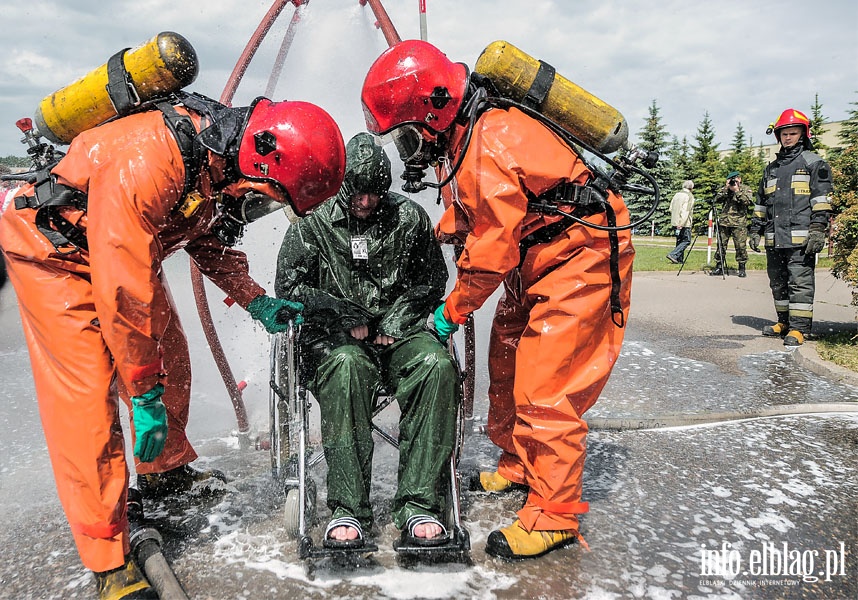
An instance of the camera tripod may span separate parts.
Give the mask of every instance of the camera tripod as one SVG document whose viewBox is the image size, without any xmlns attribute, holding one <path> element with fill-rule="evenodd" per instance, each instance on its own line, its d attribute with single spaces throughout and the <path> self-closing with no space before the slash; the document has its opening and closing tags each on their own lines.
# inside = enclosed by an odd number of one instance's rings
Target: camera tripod
<svg viewBox="0 0 858 600">
<path fill-rule="evenodd" d="M 717 263 L 721 268 L 722 279 L 726 280 L 726 258 L 724 254 L 725 250 L 724 246 L 721 242 L 720 235 L 720 228 L 718 222 L 718 212 L 713 200 L 711 207 L 713 214 L 714 234 L 717 241 L 716 254 L 716 259 Z M 678 277 L 682 271 L 689 256 L 701 234 L 699 229 L 684 255 L 683 260 L 677 274 Z"/>
</svg>

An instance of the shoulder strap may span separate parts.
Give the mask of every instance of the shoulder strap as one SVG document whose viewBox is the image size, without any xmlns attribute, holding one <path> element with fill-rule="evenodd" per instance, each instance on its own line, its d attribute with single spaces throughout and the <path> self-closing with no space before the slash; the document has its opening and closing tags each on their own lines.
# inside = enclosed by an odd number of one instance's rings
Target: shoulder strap
<svg viewBox="0 0 858 600">
<path fill-rule="evenodd" d="M 201 146 L 194 143 L 197 135 L 197 131 L 190 117 L 180 114 L 169 101 L 159 102 L 155 105 L 162 113 L 166 124 L 175 138 L 183 160 L 185 171 L 185 177 L 183 190 L 181 195 L 182 199 L 196 187 L 202 166 L 204 153 Z"/>
</svg>

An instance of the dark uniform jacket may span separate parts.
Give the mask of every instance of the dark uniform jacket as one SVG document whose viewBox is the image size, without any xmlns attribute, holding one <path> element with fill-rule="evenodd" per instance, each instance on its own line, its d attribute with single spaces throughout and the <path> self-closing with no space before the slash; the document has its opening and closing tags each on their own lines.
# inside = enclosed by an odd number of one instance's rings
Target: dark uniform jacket
<svg viewBox="0 0 858 600">
<path fill-rule="evenodd" d="M 827 230 L 831 205 L 828 195 L 832 192 L 831 173 L 828 164 L 818 155 L 802 148 L 800 144 L 778 153 L 776 159 L 766 167 L 761 180 L 752 228 L 765 237 L 765 246 L 773 248 L 796 248 L 805 244 L 809 229 L 822 231 Z"/>
</svg>

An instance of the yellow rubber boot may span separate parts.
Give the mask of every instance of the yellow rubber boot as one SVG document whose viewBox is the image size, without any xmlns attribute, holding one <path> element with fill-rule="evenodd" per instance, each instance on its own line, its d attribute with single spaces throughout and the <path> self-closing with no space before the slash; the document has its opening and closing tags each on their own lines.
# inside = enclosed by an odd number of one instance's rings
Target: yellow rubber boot
<svg viewBox="0 0 858 600">
<path fill-rule="evenodd" d="M 787 325 L 781 322 L 777 322 L 775 324 L 767 326 L 763 328 L 762 333 L 764 336 L 773 337 L 784 337 L 787 331 Z"/>
<path fill-rule="evenodd" d="M 519 484 L 505 478 L 496 471 L 492 472 L 479 472 L 478 476 L 471 479 L 470 491 L 481 491 L 497 493 L 502 493 L 519 489 L 527 489 L 527 485 Z"/>
<path fill-rule="evenodd" d="M 804 343 L 805 339 L 804 335 L 800 332 L 796 330 L 791 330 L 786 336 L 783 342 L 785 346 L 796 347 L 801 345 Z"/>
<path fill-rule="evenodd" d="M 577 531 L 539 531 L 535 530 L 528 533 L 517 519 L 513 524 L 507 527 L 491 532 L 487 540 L 486 551 L 489 555 L 512 560 L 539 557 L 553 550 L 567 546 L 575 542 L 578 537 Z"/>
<path fill-rule="evenodd" d="M 98 596 L 99 600 L 157 600 L 159 597 L 156 591 L 150 585 L 136 565 L 133 560 L 128 559 L 122 567 L 101 573 L 95 573 Z"/>
</svg>

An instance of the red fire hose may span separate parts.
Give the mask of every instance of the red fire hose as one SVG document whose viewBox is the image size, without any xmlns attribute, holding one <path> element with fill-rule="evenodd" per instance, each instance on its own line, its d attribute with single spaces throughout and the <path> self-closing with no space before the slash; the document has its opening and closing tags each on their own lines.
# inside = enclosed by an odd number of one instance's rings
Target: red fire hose
<svg viewBox="0 0 858 600">
<path fill-rule="evenodd" d="M 228 392 L 236 415 L 238 428 L 240 447 L 249 447 L 249 438 L 250 428 L 240 386 L 236 381 L 224 351 L 213 322 L 202 275 L 197 266 L 191 261 L 191 280 L 197 307 L 203 330 L 215 361 Z M 236 64 L 220 98 L 223 104 L 230 105 L 238 85 L 255 53 L 274 22 L 287 4 L 294 4 L 297 8 L 310 0 L 275 0 L 263 19 L 251 37 Z"/>
</svg>

